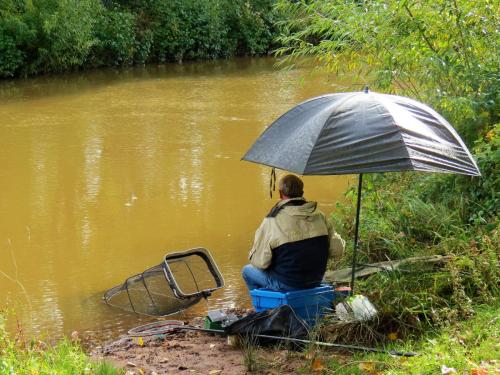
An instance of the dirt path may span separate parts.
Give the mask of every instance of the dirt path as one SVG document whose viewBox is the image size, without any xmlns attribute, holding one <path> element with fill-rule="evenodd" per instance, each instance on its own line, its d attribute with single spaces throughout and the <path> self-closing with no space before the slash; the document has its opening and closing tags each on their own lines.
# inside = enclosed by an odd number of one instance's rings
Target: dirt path
<svg viewBox="0 0 500 375">
<path fill-rule="evenodd" d="M 220 374 L 237 375 L 246 373 L 246 368 L 243 362 L 243 356 L 241 350 L 233 348 L 226 344 L 226 338 L 208 335 L 195 332 L 181 332 L 162 338 L 146 338 L 142 339 L 134 338 L 122 338 L 95 351 L 94 355 L 107 360 L 120 367 L 126 368 L 129 374 L 189 374 L 193 373 L 200 374 Z"/>
<path fill-rule="evenodd" d="M 270 347 L 250 350 L 232 346 L 227 343 L 227 338 L 208 334 L 201 332 L 178 332 L 164 337 L 148 338 L 141 339 L 125 337 L 104 346 L 94 349 L 92 355 L 97 359 L 105 359 L 118 367 L 125 368 L 127 375 L 152 374 L 187 374 L 232 375 L 249 374 L 248 367 L 253 365 L 255 372 L 262 374 L 281 374 L 316 373 L 311 366 L 315 361 L 321 361 L 322 354 L 318 352 L 288 350 L 283 347 L 274 348 Z M 329 353 L 330 359 L 333 353 Z"/>
</svg>

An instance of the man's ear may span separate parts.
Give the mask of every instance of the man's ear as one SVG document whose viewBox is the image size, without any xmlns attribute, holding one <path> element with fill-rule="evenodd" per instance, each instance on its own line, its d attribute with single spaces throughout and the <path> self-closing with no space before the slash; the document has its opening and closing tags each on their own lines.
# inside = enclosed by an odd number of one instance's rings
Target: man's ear
<svg viewBox="0 0 500 375">
<path fill-rule="evenodd" d="M 283 194 L 281 190 L 280 189 L 279 194 L 280 199 L 283 199 Z"/>
</svg>

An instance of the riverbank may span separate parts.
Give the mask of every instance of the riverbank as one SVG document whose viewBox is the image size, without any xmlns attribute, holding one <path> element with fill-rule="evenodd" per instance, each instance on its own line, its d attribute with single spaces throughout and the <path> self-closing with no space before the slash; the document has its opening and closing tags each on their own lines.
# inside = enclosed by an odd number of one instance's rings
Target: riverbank
<svg viewBox="0 0 500 375">
<path fill-rule="evenodd" d="M 288 374 L 307 373 L 330 374 L 434 374 L 438 373 L 481 374 L 496 374 L 500 372 L 500 305 L 498 301 L 491 305 L 478 306 L 475 316 L 467 321 L 458 322 L 440 330 L 430 331 L 419 340 L 404 341 L 396 337 L 388 347 L 418 352 L 419 356 L 408 358 L 377 354 L 350 353 L 327 350 L 311 345 L 301 350 L 290 350 L 283 346 L 259 348 L 247 345 L 236 347 L 229 345 L 226 338 L 198 332 L 181 332 L 162 337 L 141 339 L 124 337 L 102 346 L 95 346 L 87 355 L 73 336 L 74 341 L 66 339 L 53 346 L 36 339 L 24 339 L 18 336 L 11 337 L 0 327 L 0 374 L 94 374 L 98 375 L 127 374 L 188 374 L 235 375 L 252 373 L 265 374 Z"/>
</svg>

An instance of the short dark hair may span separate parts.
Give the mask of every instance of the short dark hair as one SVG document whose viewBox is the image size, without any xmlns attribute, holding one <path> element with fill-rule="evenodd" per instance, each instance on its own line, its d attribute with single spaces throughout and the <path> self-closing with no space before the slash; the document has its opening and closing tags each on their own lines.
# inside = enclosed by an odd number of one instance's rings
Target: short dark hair
<svg viewBox="0 0 500 375">
<path fill-rule="evenodd" d="M 304 185 L 302 180 L 298 177 L 294 175 L 290 174 L 281 178 L 279 184 L 279 189 L 282 194 L 288 197 L 292 198 L 303 197 L 303 187 Z"/>
</svg>

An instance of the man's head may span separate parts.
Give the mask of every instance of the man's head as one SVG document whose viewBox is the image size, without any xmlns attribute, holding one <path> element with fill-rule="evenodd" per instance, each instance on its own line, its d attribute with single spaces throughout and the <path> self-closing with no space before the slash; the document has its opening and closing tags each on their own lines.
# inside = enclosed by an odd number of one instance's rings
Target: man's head
<svg viewBox="0 0 500 375">
<path fill-rule="evenodd" d="M 279 182 L 279 186 L 280 198 L 283 199 L 302 197 L 303 195 L 303 183 L 301 179 L 294 175 L 290 174 L 281 178 Z"/>
</svg>

